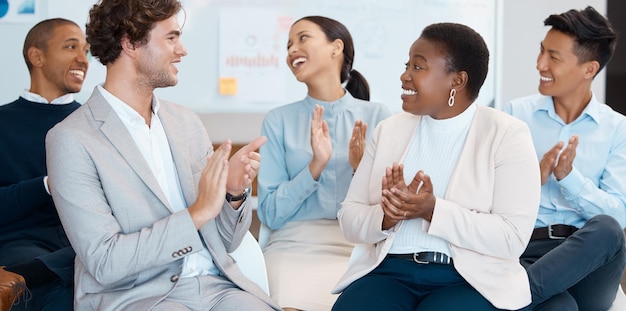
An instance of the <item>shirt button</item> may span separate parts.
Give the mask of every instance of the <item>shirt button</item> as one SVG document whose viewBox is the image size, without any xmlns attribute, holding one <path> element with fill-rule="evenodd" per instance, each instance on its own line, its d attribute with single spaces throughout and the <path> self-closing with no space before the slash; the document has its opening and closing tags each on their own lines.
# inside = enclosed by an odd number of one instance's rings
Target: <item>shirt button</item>
<svg viewBox="0 0 626 311">
<path fill-rule="evenodd" d="M 175 274 L 176 275 L 172 275 L 170 278 L 170 281 L 174 283 L 178 281 L 179 280 L 179 276 Z"/>
</svg>

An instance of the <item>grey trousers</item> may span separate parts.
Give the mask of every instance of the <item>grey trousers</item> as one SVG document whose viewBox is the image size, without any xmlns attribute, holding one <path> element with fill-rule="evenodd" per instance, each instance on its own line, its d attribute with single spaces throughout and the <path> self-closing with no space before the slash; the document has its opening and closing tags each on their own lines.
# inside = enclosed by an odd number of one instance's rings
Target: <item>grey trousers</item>
<svg viewBox="0 0 626 311">
<path fill-rule="evenodd" d="M 185 278 L 181 279 L 171 294 L 163 301 L 155 306 L 152 310 L 159 311 L 169 311 L 186 310 L 201 311 L 208 310 L 217 311 L 246 310 L 273 311 L 273 308 L 257 297 L 237 287 L 230 281 L 222 277 L 209 275 Z"/>
</svg>

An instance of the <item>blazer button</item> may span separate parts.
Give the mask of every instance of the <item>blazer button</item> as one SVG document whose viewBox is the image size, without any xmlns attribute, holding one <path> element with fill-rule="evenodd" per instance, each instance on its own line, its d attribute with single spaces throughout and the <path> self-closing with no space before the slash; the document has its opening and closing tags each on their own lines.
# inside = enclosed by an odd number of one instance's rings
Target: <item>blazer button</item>
<svg viewBox="0 0 626 311">
<path fill-rule="evenodd" d="M 174 283 L 178 281 L 179 280 L 179 276 L 175 274 L 170 277 L 170 281 Z"/>
</svg>

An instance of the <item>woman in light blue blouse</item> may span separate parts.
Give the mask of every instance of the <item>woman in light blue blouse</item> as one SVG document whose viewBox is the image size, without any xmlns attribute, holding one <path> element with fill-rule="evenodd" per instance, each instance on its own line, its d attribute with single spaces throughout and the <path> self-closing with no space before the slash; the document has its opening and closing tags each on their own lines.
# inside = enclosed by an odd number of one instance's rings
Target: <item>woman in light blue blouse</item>
<svg viewBox="0 0 626 311">
<path fill-rule="evenodd" d="M 375 126 L 390 114 L 385 105 L 369 102 L 369 87 L 363 76 L 352 68 L 354 53 L 352 38 L 345 26 L 334 20 L 319 16 L 309 16 L 296 21 L 292 26 L 289 34 L 287 63 L 297 80 L 307 85 L 308 93 L 304 99 L 272 110 L 265 116 L 261 134 L 267 137 L 267 143 L 259 150 L 263 159 L 258 178 L 259 205 L 258 210 L 260 221 L 272 230 L 264 253 L 268 271 L 270 294 L 284 310 L 329 310 L 337 297 L 329 293 L 346 269 L 353 245 L 346 241 L 338 225 L 337 212 L 346 194 L 353 174 L 363 154 L 365 143 Z"/>
</svg>

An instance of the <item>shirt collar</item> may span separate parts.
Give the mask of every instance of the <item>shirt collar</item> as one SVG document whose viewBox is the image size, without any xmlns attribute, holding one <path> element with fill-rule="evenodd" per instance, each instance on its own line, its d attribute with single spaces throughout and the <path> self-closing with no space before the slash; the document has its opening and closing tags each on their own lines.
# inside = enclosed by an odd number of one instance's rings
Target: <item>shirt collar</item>
<svg viewBox="0 0 626 311">
<path fill-rule="evenodd" d="M 346 103 L 350 101 L 353 97 L 348 91 L 344 89 L 345 92 L 343 96 L 335 101 L 329 102 L 316 99 L 307 94 L 306 99 L 312 105 L 319 105 L 325 108 L 325 110 L 332 111 L 330 110 L 334 111 L 342 108 L 345 107 Z"/>
<path fill-rule="evenodd" d="M 115 112 L 122 120 L 130 122 L 131 124 L 140 123 L 142 124 L 146 122 L 144 119 L 138 112 L 111 93 L 106 90 L 101 84 L 96 86 L 97 88 Z M 160 107 L 158 100 L 154 95 L 152 98 L 152 111 L 153 115 L 157 114 Z"/>
<path fill-rule="evenodd" d="M 599 108 L 600 104 L 597 99 L 594 93 L 592 91 L 592 97 L 577 120 L 584 116 L 588 116 L 595 122 L 599 124 L 601 120 L 599 112 Z M 554 106 L 553 98 L 550 96 L 543 96 L 543 100 L 539 104 L 535 106 L 534 112 L 542 111 L 546 111 L 551 118 L 556 119 L 560 119 L 556 114 Z"/>
<path fill-rule="evenodd" d="M 48 102 L 48 100 L 40 95 L 35 93 L 30 92 L 29 90 L 25 89 L 22 93 L 21 97 L 29 101 L 37 103 L 59 105 L 72 103 L 74 100 L 73 94 L 69 93 L 57 98 L 52 100 L 52 102 Z"/>
</svg>

